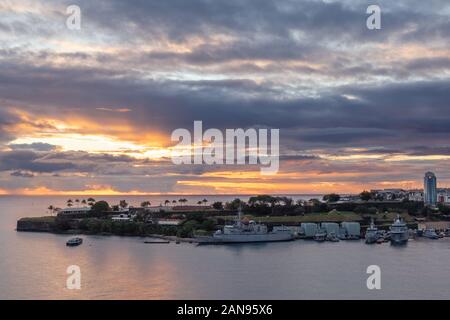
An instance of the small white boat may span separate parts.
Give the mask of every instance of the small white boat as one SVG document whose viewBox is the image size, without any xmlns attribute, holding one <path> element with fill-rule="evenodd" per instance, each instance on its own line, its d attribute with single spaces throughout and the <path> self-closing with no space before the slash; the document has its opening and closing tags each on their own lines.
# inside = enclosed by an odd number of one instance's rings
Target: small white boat
<svg viewBox="0 0 450 320">
<path fill-rule="evenodd" d="M 434 239 L 439 239 L 439 235 L 435 232 L 435 229 L 426 229 L 423 233 L 423 237 L 430 239 L 436 240 Z"/>
<path fill-rule="evenodd" d="M 314 239 L 314 240 L 319 242 L 323 242 L 327 239 L 327 235 L 325 231 L 322 231 L 320 230 L 315 234 Z"/>
<path fill-rule="evenodd" d="M 78 237 L 77 238 L 73 238 L 67 241 L 66 246 L 78 246 L 82 244 L 83 243 L 83 239 Z"/>
</svg>

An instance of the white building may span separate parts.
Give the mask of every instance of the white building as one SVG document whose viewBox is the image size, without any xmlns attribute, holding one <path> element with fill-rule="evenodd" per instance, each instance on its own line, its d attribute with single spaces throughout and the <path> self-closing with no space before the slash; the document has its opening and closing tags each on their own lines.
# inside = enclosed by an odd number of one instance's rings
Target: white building
<svg viewBox="0 0 450 320">
<path fill-rule="evenodd" d="M 361 230 L 360 223 L 356 222 L 342 222 L 341 225 L 341 234 L 345 235 L 346 236 L 354 236 L 359 237 L 361 232 Z"/>
<path fill-rule="evenodd" d="M 121 215 L 116 215 L 111 217 L 111 218 L 113 222 L 123 222 L 132 221 L 134 217 L 132 215 L 126 214 L 119 214 Z"/>
<path fill-rule="evenodd" d="M 169 206 L 165 206 L 159 205 L 161 206 L 156 206 L 144 207 L 143 209 L 147 212 L 152 213 L 169 212 L 174 212 L 173 207 Z"/>
<path fill-rule="evenodd" d="M 325 230 L 328 236 L 329 235 L 333 234 L 336 236 L 338 236 L 340 231 L 340 228 L 338 223 L 334 223 L 326 222 L 325 223 L 321 223 L 321 228 Z"/>
<path fill-rule="evenodd" d="M 301 223 L 301 233 L 307 238 L 313 238 L 316 234 L 318 231 L 318 225 L 315 223 Z"/>
<path fill-rule="evenodd" d="M 424 192 L 421 190 L 410 190 L 408 193 L 408 200 L 412 201 L 423 202 L 424 200 Z"/>
<path fill-rule="evenodd" d="M 168 226 L 176 226 L 180 225 L 183 221 L 184 220 L 174 219 L 159 219 L 155 222 L 159 225 Z"/>
<path fill-rule="evenodd" d="M 450 189 L 438 189 L 437 194 L 437 202 L 440 203 L 444 203 L 449 204 L 450 202 Z"/>
<path fill-rule="evenodd" d="M 76 208 L 74 207 L 68 207 L 70 208 L 66 208 L 59 211 L 58 215 L 68 216 L 73 215 L 81 215 L 79 214 L 87 215 L 91 212 L 91 208 L 87 207 Z"/>
</svg>

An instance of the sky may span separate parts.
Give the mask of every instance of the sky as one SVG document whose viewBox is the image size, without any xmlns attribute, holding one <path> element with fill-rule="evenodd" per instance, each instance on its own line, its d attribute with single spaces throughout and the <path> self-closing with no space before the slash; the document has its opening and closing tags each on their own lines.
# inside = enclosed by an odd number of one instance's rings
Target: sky
<svg viewBox="0 0 450 320">
<path fill-rule="evenodd" d="M 421 188 L 425 171 L 436 172 L 439 187 L 450 187 L 450 2 L 446 0 L 380 0 L 375 2 L 360 0 L 275 0 L 138 0 L 4 1 L 0 2 L 0 194 L 41 195 L 45 194 L 78 195 L 125 194 L 244 194 L 355 193 L 364 190 L 386 188 Z M 174 165 L 170 156 L 175 144 L 170 138 L 174 129 L 183 128 L 193 130 L 194 120 L 202 120 L 204 128 L 280 128 L 280 169 L 276 175 L 262 176 L 258 165 Z M 381 30 L 370 30 L 366 27 L 367 7 L 375 3 L 381 7 Z M 71 30 L 66 26 L 67 6 L 75 4 L 81 8 L 81 30 Z"/>
</svg>

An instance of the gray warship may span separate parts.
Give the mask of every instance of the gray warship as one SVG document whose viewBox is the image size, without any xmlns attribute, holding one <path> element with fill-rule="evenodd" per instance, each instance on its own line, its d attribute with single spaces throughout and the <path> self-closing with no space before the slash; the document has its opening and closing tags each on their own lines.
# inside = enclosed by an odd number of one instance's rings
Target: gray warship
<svg viewBox="0 0 450 320">
<path fill-rule="evenodd" d="M 289 228 L 278 228 L 274 231 L 269 231 L 266 225 L 257 223 L 253 221 L 242 222 L 242 211 L 240 207 L 234 224 L 230 225 L 225 225 L 222 230 L 218 230 L 211 236 L 199 236 L 195 238 L 199 244 L 219 244 L 242 243 L 251 243 L 274 242 L 287 241 L 294 240 L 294 234 Z"/>
</svg>

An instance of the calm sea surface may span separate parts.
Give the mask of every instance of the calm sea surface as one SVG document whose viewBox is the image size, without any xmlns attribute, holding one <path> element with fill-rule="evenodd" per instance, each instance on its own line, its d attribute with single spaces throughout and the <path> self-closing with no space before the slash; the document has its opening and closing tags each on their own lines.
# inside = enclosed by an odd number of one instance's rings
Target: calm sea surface
<svg viewBox="0 0 450 320">
<path fill-rule="evenodd" d="M 64 206 L 65 198 L 57 197 L 0 197 L 1 218 L 0 223 L 0 299 L 337 299 L 450 299 L 450 238 L 435 241 L 423 239 L 409 242 L 406 247 L 393 247 L 388 244 L 368 246 L 361 242 L 318 243 L 307 241 L 253 245 L 213 246 L 200 247 L 190 244 L 146 245 L 141 238 L 86 236 L 83 246 L 68 249 L 65 245 L 68 236 L 39 233 L 18 233 L 14 230 L 18 217 L 44 215 L 49 204 Z M 66 290 L 66 268 L 71 265 L 79 265 L 82 273 L 82 289 L 78 291 Z M 369 265 L 381 266 L 381 291 L 369 291 L 366 286 L 366 270 Z M 140 197 L 127 197 L 128 202 L 136 205 L 145 199 Z M 159 197 L 145 197 L 155 205 L 164 200 Z M 218 199 L 227 201 L 235 197 L 208 197 L 210 201 Z M 194 203 L 204 197 L 191 197 L 189 203 Z M 109 196 L 108 201 L 115 203 L 121 199 Z"/>
</svg>

